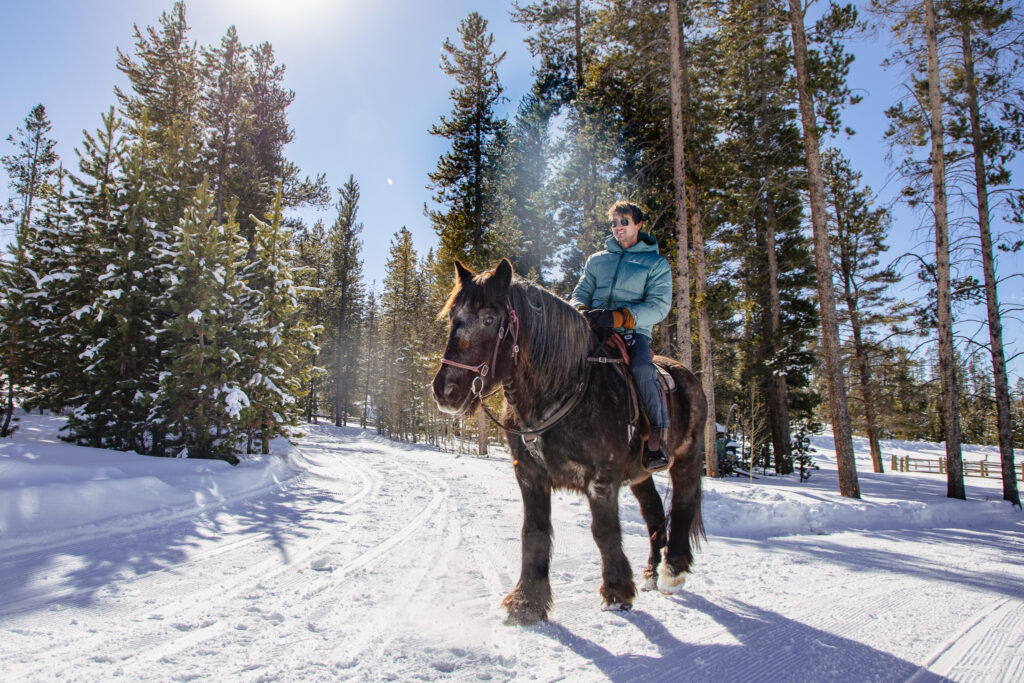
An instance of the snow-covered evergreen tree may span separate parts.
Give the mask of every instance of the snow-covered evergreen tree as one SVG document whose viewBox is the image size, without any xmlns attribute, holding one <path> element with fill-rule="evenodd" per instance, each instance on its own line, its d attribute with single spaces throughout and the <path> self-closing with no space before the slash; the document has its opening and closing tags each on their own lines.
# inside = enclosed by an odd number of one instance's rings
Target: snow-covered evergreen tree
<svg viewBox="0 0 1024 683">
<path fill-rule="evenodd" d="M 234 456 L 240 437 L 238 423 L 242 409 L 249 405 L 248 397 L 238 384 L 243 360 L 238 350 L 243 340 L 243 304 L 249 292 L 240 272 L 245 267 L 246 243 L 238 234 L 238 225 L 231 217 L 225 224 L 217 221 L 217 198 L 204 179 L 197 191 L 192 205 L 174 229 L 164 272 L 165 300 L 171 316 L 158 335 L 165 340 L 159 391 L 154 404 L 154 421 L 162 424 L 171 454 L 181 457 L 222 458 L 237 463 Z"/>
<path fill-rule="evenodd" d="M 307 358 L 314 348 L 311 326 L 301 316 L 300 286 L 296 279 L 299 274 L 298 256 L 292 246 L 289 231 L 283 222 L 280 184 L 273 207 L 264 221 L 252 216 L 256 228 L 254 238 L 255 260 L 246 270 L 249 284 L 255 295 L 245 323 L 250 336 L 241 354 L 246 379 L 243 386 L 250 404 L 241 413 L 247 432 L 247 452 L 253 452 L 254 438 L 260 438 L 262 453 L 269 453 L 269 441 L 279 435 L 288 435 L 291 427 L 298 423 L 303 409 L 299 399 L 304 395 L 310 374 Z"/>
<path fill-rule="evenodd" d="M 14 224 L 14 239 L 7 247 L 6 257 L 0 259 L 0 372 L 3 380 L 3 401 L 0 410 L 0 438 L 13 433 L 12 421 L 16 394 L 25 388 L 31 376 L 30 360 L 35 354 L 34 346 L 38 343 L 39 311 L 38 276 L 32 269 L 31 256 L 36 244 L 44 201 L 57 190 L 59 159 L 55 149 L 56 141 L 48 137 L 52 126 L 42 104 L 33 108 L 25 120 L 25 127 L 8 136 L 7 141 L 15 146 L 15 151 L 0 158 L 2 164 L 7 173 L 12 196 L 4 212 Z"/>
<path fill-rule="evenodd" d="M 68 400 L 73 410 L 68 425 L 73 438 L 86 445 L 156 454 L 164 454 L 164 434 L 150 419 L 162 362 L 161 344 L 157 334 L 167 316 L 159 305 L 162 291 L 160 272 L 161 253 L 168 240 L 167 234 L 152 220 L 153 200 L 146 182 L 154 156 L 149 140 L 142 135 L 126 155 L 123 175 L 114 179 L 110 193 L 110 217 L 93 222 L 92 247 L 99 262 L 98 291 L 82 317 L 84 323 L 83 382 L 79 393 Z"/>
</svg>

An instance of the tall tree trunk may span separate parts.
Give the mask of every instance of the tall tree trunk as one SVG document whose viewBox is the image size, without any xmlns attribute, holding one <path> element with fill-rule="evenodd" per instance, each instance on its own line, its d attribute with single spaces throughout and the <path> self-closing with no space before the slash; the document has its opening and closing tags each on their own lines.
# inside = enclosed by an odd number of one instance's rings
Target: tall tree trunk
<svg viewBox="0 0 1024 683">
<path fill-rule="evenodd" d="M 775 207 L 770 187 L 766 187 L 765 200 L 766 220 L 765 243 L 768 265 L 769 321 L 770 348 L 772 353 L 771 363 L 772 375 L 769 385 L 769 413 L 776 470 L 779 474 L 788 474 L 793 471 L 791 433 L 788 406 L 788 389 L 785 363 L 779 359 L 782 347 L 781 332 L 781 304 L 778 284 L 779 272 L 775 237 L 777 224 Z"/>
<path fill-rule="evenodd" d="M 715 382 L 710 313 L 708 309 L 706 287 L 707 273 L 702 214 L 697 183 L 697 164 L 693 155 L 688 153 L 684 170 L 690 210 L 689 224 L 692 231 L 696 294 L 695 298 L 701 366 L 702 387 L 707 401 L 708 417 L 705 426 L 705 440 L 706 470 L 707 476 L 718 476 Z M 686 115 L 683 120 L 684 146 L 695 137 L 691 103 L 691 81 L 689 76 L 688 53 L 684 45 L 680 52 L 681 64 L 681 98 L 682 108 Z"/>
<path fill-rule="evenodd" d="M 884 468 L 877 431 L 872 373 L 867 349 L 863 342 L 863 327 L 861 323 L 859 309 L 859 290 L 854 280 L 852 256 L 849 252 L 845 218 L 837 201 L 835 208 L 837 229 L 840 240 L 840 265 L 844 297 L 849 314 L 854 337 L 854 351 L 860 379 L 861 394 L 864 406 L 866 427 L 874 473 L 884 473 Z"/>
<path fill-rule="evenodd" d="M 673 171 L 676 247 L 676 333 L 680 361 L 688 368 L 692 368 L 691 325 L 690 317 L 689 230 L 686 202 L 685 159 L 685 141 L 683 132 L 682 89 L 681 85 L 682 75 L 681 55 L 682 41 L 678 9 L 678 0 L 668 0 L 670 31 L 670 81 L 671 121 L 673 145 Z"/>
<path fill-rule="evenodd" d="M 975 170 L 979 230 L 980 236 L 994 384 L 996 399 L 998 434 L 1004 500 L 1009 501 L 1017 507 L 1021 506 L 1014 467 L 1014 457 L 1008 381 L 1004 351 L 991 236 L 986 171 L 980 122 L 979 108 L 970 24 L 965 19 L 961 25 L 965 77 L 967 90 Z"/>
<path fill-rule="evenodd" d="M 874 473 L 883 473 L 884 469 L 876 425 L 877 419 L 875 413 L 873 383 L 870 363 L 866 347 L 863 342 L 862 329 L 856 303 L 848 295 L 847 302 L 849 308 L 854 337 L 855 356 L 859 371 L 861 393 L 864 404 L 866 426 Z"/>
<path fill-rule="evenodd" d="M 708 476 L 718 476 L 716 409 L 711 321 L 706 299 L 706 258 L 704 248 L 703 226 L 697 195 L 697 189 L 692 180 L 687 184 L 692 212 L 692 221 L 694 262 L 695 270 L 694 277 L 696 292 L 695 300 L 698 326 L 702 387 L 707 400 L 708 414 L 704 430 L 706 462 L 706 472 Z"/>
<path fill-rule="evenodd" d="M 815 261 L 818 283 L 823 350 L 825 357 L 826 373 L 841 495 L 856 498 L 860 496 L 840 351 L 831 262 L 831 252 L 826 223 L 824 181 L 822 172 L 813 99 L 808 84 L 807 61 L 807 45 L 804 24 L 804 11 L 800 0 L 789 0 L 794 59 L 808 175 Z"/>
<path fill-rule="evenodd" d="M 935 9 L 933 0 L 924 0 L 929 106 L 931 129 L 931 165 L 934 203 L 936 254 L 938 340 L 940 375 L 940 385 L 944 432 L 946 444 L 947 497 L 965 499 L 961 449 L 961 436 L 952 327 L 950 264 L 942 109 Z"/>
</svg>

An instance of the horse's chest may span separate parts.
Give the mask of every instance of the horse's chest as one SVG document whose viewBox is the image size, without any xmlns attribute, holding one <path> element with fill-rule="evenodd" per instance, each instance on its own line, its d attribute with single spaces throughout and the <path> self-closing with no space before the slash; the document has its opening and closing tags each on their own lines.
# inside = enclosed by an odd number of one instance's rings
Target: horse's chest
<svg viewBox="0 0 1024 683">
<path fill-rule="evenodd" d="M 545 440 L 540 438 L 526 446 L 527 455 L 536 467 L 544 471 L 553 487 L 584 491 L 591 474 L 589 467 L 566 456 L 564 451 L 555 440 Z"/>
</svg>

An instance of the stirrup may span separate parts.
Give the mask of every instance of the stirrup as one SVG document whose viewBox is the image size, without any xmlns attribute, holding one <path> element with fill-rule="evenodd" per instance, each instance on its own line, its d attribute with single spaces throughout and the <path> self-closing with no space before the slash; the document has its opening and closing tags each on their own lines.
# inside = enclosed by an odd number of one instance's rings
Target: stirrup
<svg viewBox="0 0 1024 683">
<path fill-rule="evenodd" d="M 669 460 L 662 446 L 657 451 L 653 451 L 645 446 L 642 458 L 642 464 L 645 470 L 651 473 L 659 472 L 668 468 L 670 464 Z"/>
</svg>

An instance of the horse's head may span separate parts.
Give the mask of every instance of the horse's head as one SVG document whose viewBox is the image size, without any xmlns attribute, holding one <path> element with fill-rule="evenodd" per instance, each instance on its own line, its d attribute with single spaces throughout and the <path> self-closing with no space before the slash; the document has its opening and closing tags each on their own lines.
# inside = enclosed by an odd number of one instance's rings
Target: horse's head
<svg viewBox="0 0 1024 683">
<path fill-rule="evenodd" d="M 492 271 L 476 274 L 457 261 L 455 286 L 441 314 L 449 319 L 450 331 L 441 366 L 432 381 L 432 392 L 439 409 L 450 414 L 463 414 L 475 410 L 481 398 L 510 376 L 518 349 L 518 320 L 509 303 L 509 290 L 513 275 L 511 263 L 505 258 Z"/>
</svg>

